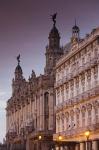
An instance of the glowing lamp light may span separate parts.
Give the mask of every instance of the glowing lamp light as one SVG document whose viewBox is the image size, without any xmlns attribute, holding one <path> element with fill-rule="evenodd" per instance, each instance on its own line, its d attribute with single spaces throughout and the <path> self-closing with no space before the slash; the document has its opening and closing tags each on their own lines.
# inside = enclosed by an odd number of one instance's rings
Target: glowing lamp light
<svg viewBox="0 0 99 150">
<path fill-rule="evenodd" d="M 86 131 L 85 134 L 85 135 L 88 139 L 90 135 L 90 131 Z"/>
<path fill-rule="evenodd" d="M 39 138 L 40 141 L 42 138 L 42 136 L 40 134 L 38 138 Z"/>
<path fill-rule="evenodd" d="M 59 134 L 58 140 L 62 140 L 62 136 L 60 135 Z"/>
</svg>

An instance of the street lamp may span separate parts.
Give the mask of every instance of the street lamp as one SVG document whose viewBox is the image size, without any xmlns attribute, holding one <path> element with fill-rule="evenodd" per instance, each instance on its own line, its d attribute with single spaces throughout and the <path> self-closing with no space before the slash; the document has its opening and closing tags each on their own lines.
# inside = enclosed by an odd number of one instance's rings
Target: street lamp
<svg viewBox="0 0 99 150">
<path fill-rule="evenodd" d="M 88 142 L 90 134 L 90 131 L 87 131 L 84 133 L 87 139 L 86 144 L 86 150 L 89 150 Z"/>
<path fill-rule="evenodd" d="M 60 142 L 61 142 L 63 138 L 60 134 L 58 137 L 59 145 L 59 150 L 60 150 Z"/>
</svg>

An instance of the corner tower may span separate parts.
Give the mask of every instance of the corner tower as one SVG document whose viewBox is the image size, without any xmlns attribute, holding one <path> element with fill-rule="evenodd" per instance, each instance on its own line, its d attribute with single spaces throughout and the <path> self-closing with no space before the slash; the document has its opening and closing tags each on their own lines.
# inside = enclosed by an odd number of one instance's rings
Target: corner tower
<svg viewBox="0 0 99 150">
<path fill-rule="evenodd" d="M 46 48 L 46 54 L 45 52 L 46 58 L 46 63 L 45 70 L 45 74 L 51 74 L 52 70 L 53 72 L 53 67 L 55 66 L 56 62 L 60 57 L 63 53 L 63 50 L 60 46 L 60 36 L 57 28 L 56 27 L 56 17 L 57 13 L 53 15 L 52 16 L 53 26 L 49 34 L 48 40 L 49 38 L 49 43 L 47 47 Z"/>
</svg>

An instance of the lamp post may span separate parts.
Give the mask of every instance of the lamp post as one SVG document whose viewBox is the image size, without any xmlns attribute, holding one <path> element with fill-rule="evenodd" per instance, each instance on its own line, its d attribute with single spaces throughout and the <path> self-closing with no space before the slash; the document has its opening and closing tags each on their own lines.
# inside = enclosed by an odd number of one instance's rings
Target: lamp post
<svg viewBox="0 0 99 150">
<path fill-rule="evenodd" d="M 87 140 L 86 143 L 86 150 L 89 150 L 88 139 L 89 141 L 90 131 L 86 131 L 85 134 Z"/>
<path fill-rule="evenodd" d="M 61 142 L 63 138 L 60 134 L 58 137 L 59 145 L 59 150 L 60 150 L 60 142 Z"/>
</svg>

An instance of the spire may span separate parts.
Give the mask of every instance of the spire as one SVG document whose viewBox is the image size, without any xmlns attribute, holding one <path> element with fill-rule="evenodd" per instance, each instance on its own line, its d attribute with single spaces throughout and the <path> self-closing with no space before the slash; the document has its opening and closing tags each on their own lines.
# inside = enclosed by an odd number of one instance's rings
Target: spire
<svg viewBox="0 0 99 150">
<path fill-rule="evenodd" d="M 75 19 L 75 27 L 76 25 L 76 17 Z"/>
<path fill-rule="evenodd" d="M 72 43 L 77 42 L 79 41 L 79 34 L 80 30 L 78 26 L 77 27 L 76 19 L 75 17 L 75 24 L 72 28 L 72 35 L 71 42 L 74 42 Z"/>
</svg>

